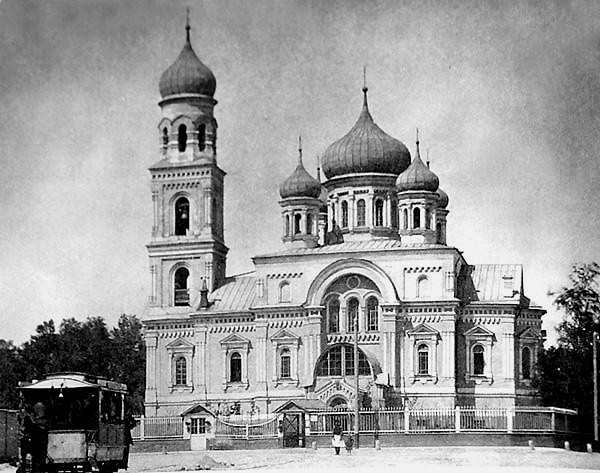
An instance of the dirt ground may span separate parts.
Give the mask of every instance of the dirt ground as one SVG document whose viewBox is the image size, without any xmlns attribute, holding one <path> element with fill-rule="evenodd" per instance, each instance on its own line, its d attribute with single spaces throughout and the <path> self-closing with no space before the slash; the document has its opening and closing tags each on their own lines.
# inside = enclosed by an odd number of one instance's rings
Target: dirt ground
<svg viewBox="0 0 600 473">
<path fill-rule="evenodd" d="M 216 451 L 198 452 L 144 453 L 133 454 L 130 460 L 130 473 L 186 471 L 208 469 L 233 469 L 237 470 L 256 469 L 278 471 L 321 471 L 333 469 L 365 471 L 369 470 L 410 472 L 441 471 L 528 471 L 570 471 L 600 470 L 600 453 L 583 453 L 550 448 L 538 448 L 531 450 L 527 447 L 410 447 L 408 448 L 384 448 L 377 450 L 370 448 L 355 449 L 350 456 L 345 450 L 336 456 L 331 448 L 322 448 L 318 450 L 305 449 Z"/>
<path fill-rule="evenodd" d="M 343 450 L 339 456 L 335 456 L 332 448 L 308 449 L 233 450 L 223 451 L 151 453 L 133 453 L 130 458 L 129 473 L 149 473 L 210 470 L 257 470 L 290 473 L 334 470 L 339 471 L 368 471 L 375 473 L 390 471 L 405 473 L 446 472 L 462 471 L 476 473 L 499 471 L 503 473 L 521 472 L 544 473 L 572 471 L 578 473 L 600 470 L 600 454 L 575 452 L 551 448 L 538 448 L 531 450 L 527 447 L 405 447 L 376 449 L 364 448 L 353 451 L 351 455 Z M 14 473 L 16 468 L 7 464 L 0 464 L 0 473 Z"/>
</svg>

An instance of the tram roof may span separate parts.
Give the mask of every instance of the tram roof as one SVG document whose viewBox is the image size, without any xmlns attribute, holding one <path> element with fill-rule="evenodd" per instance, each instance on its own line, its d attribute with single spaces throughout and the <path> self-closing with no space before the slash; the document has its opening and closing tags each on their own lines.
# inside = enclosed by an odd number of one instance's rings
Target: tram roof
<svg viewBox="0 0 600 473">
<path fill-rule="evenodd" d="M 21 389 L 31 390 L 56 389 L 90 388 L 114 391 L 122 393 L 127 393 L 127 388 L 125 384 L 91 376 L 81 373 L 58 373 L 56 374 L 47 375 L 45 379 L 32 382 L 31 384 L 21 386 Z"/>
</svg>

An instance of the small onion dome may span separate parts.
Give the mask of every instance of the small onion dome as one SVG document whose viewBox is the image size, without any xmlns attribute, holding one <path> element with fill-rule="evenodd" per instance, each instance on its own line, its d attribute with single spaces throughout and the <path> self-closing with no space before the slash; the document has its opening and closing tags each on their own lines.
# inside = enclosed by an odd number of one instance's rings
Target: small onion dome
<svg viewBox="0 0 600 473">
<path fill-rule="evenodd" d="M 193 49 L 190 40 L 190 27 L 188 23 L 186 26 L 186 42 L 181 52 L 175 62 L 164 71 L 160 79 L 159 86 L 160 95 L 164 98 L 172 95 L 181 94 L 198 94 L 213 97 L 216 89 L 216 80 L 211 70 L 204 64 L 200 60 Z"/>
<path fill-rule="evenodd" d="M 296 168 L 293 172 L 280 186 L 280 196 L 284 199 L 294 197 L 305 197 L 318 198 L 321 196 L 322 188 L 321 183 L 310 175 L 303 166 L 302 157 L 302 150 L 300 147 L 299 152 L 299 159 Z"/>
<path fill-rule="evenodd" d="M 323 156 L 322 165 L 325 176 L 329 179 L 338 176 L 355 173 L 388 173 L 397 175 L 404 171 L 410 164 L 410 153 L 404 144 L 387 134 L 375 124 L 368 109 L 367 98 L 367 88 L 363 87 L 364 96 L 362 111 L 356 123 L 346 135 L 329 146 Z"/>
<path fill-rule="evenodd" d="M 427 191 L 434 192 L 438 189 L 439 183 L 438 177 L 423 162 L 420 157 L 419 148 L 419 142 L 417 138 L 416 147 L 416 154 L 414 159 L 408 168 L 403 173 L 399 175 L 396 181 L 396 186 L 398 191 Z"/>
<path fill-rule="evenodd" d="M 444 209 L 448 206 L 449 200 L 447 193 L 446 193 L 440 188 L 438 188 L 436 192 L 439 196 L 438 203 L 438 207 Z"/>
</svg>

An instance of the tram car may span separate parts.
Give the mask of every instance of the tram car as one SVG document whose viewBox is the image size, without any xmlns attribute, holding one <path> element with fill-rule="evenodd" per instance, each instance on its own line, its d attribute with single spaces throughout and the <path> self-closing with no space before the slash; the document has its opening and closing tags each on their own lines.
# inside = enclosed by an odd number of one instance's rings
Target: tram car
<svg viewBox="0 0 600 473">
<path fill-rule="evenodd" d="M 20 386 L 25 414 L 30 413 L 31 430 L 39 432 L 29 436 L 29 448 L 32 458 L 32 468 L 36 473 L 40 471 L 51 472 L 97 471 L 101 473 L 111 473 L 128 467 L 129 445 L 131 441 L 130 430 L 133 426 L 125 417 L 125 397 L 128 389 L 124 384 L 85 374 L 68 372 L 48 375 L 44 379 Z"/>
</svg>

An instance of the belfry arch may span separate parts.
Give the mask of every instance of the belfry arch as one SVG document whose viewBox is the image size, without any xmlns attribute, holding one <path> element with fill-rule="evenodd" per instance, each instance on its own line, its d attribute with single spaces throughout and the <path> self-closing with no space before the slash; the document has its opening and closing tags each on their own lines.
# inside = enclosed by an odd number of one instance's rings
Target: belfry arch
<svg viewBox="0 0 600 473">
<path fill-rule="evenodd" d="M 347 275 L 358 274 L 370 279 L 378 288 L 382 298 L 382 303 L 387 304 L 397 304 L 399 300 L 396 289 L 390 278 L 380 267 L 369 261 L 361 259 L 348 258 L 334 262 L 322 270 L 313 281 L 308 290 L 306 302 L 306 306 L 320 306 L 328 288 L 337 279 Z"/>
</svg>

